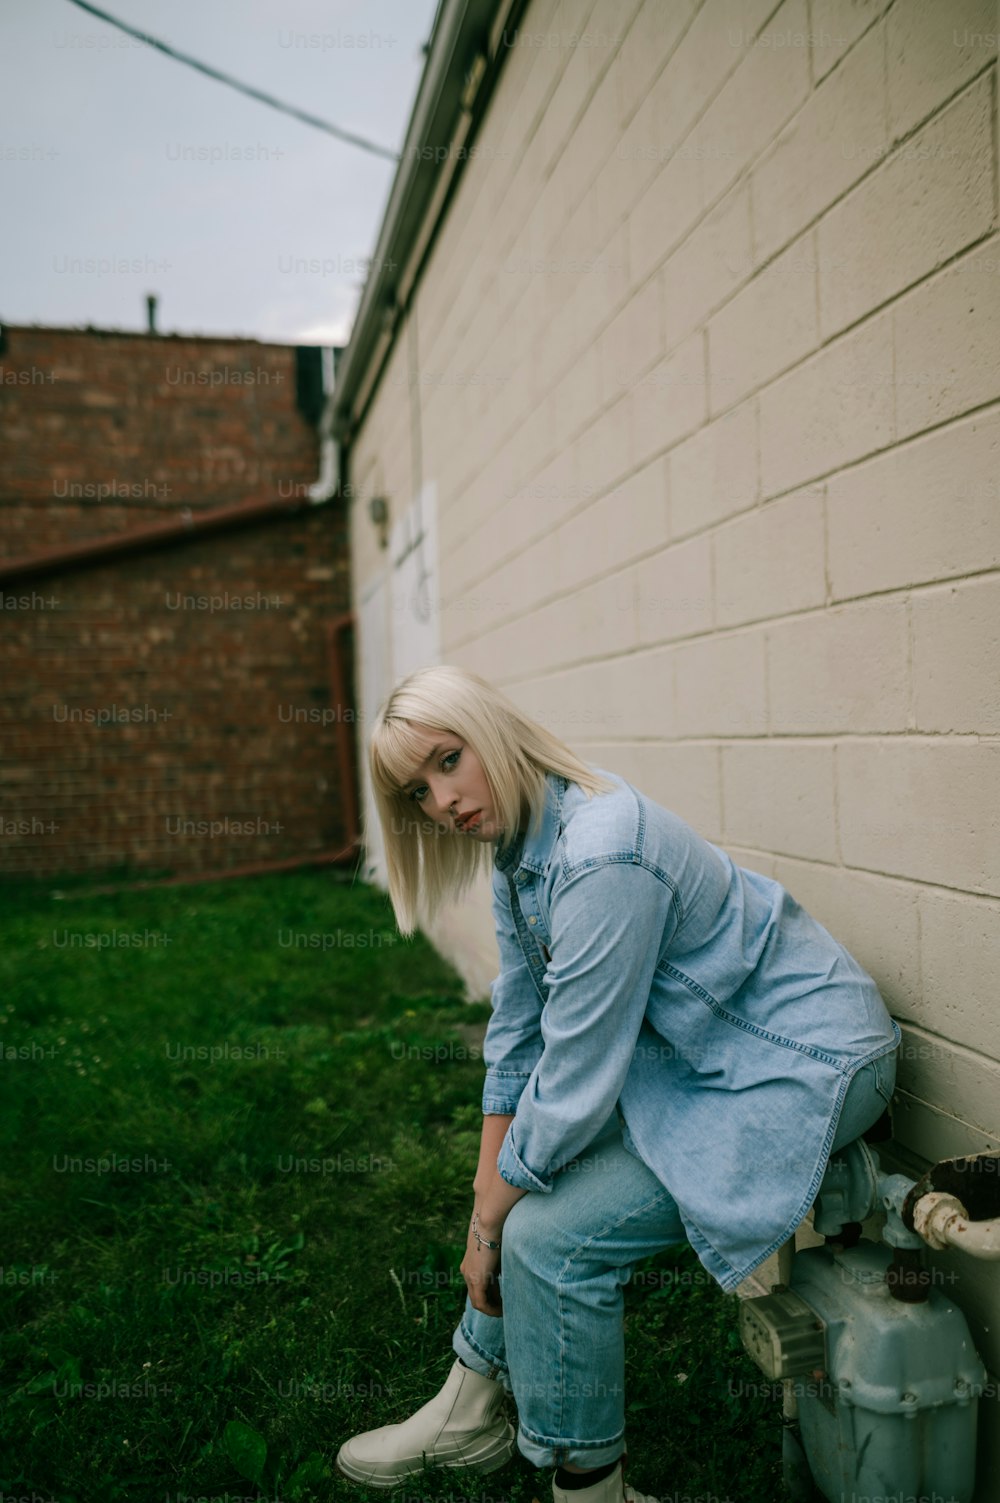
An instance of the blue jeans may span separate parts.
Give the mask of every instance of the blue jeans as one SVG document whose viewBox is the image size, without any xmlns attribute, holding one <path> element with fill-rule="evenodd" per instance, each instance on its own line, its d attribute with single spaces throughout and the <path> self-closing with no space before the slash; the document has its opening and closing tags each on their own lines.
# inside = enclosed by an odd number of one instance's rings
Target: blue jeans
<svg viewBox="0 0 1000 1503">
<path fill-rule="evenodd" d="M 539 1468 L 569 1462 L 592 1469 L 617 1459 L 625 1449 L 623 1291 L 637 1262 L 687 1238 L 675 1201 L 647 1166 L 624 1147 L 617 1113 L 605 1125 L 586 1152 L 556 1175 L 550 1194 L 528 1193 L 514 1205 L 504 1224 L 501 1280 L 504 1315 L 492 1317 L 475 1310 L 469 1301 L 452 1341 L 455 1352 L 471 1369 L 502 1382 L 519 1409 L 518 1446 L 527 1459 Z M 896 1057 L 888 1054 L 858 1070 L 848 1089 L 833 1145 L 834 1151 L 863 1133 L 885 1110 L 894 1085 Z"/>
</svg>

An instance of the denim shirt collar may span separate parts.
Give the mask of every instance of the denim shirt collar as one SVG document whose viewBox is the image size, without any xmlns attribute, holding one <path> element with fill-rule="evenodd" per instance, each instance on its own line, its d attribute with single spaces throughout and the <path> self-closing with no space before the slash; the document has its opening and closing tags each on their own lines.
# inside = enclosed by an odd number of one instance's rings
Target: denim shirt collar
<svg viewBox="0 0 1000 1503">
<path fill-rule="evenodd" d="M 560 774 L 550 771 L 546 775 L 546 797 L 540 827 L 534 834 L 528 835 L 523 830 L 519 831 L 515 841 L 502 857 L 498 847 L 493 866 L 509 877 L 521 869 L 527 869 L 542 876 L 550 863 L 552 851 L 562 827 L 562 811 L 569 780 Z"/>
</svg>

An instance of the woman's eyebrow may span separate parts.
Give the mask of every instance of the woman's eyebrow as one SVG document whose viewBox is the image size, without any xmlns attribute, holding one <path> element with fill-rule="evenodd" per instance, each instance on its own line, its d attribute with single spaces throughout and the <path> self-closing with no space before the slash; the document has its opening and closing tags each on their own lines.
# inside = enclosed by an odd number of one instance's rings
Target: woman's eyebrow
<svg viewBox="0 0 1000 1503">
<path fill-rule="evenodd" d="M 421 764 L 417 771 L 419 772 L 420 768 L 424 767 L 433 759 L 436 754 L 442 750 L 443 743 L 436 745 Z M 404 792 L 418 781 L 416 774 L 403 785 Z"/>
</svg>

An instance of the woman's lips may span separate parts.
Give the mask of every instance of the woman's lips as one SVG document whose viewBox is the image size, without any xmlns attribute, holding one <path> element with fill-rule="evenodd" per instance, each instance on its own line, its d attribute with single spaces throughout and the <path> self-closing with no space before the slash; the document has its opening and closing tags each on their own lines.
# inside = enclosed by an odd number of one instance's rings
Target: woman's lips
<svg viewBox="0 0 1000 1503">
<path fill-rule="evenodd" d="M 481 818 L 482 810 L 476 810 L 457 821 L 459 828 L 464 831 Z"/>
</svg>

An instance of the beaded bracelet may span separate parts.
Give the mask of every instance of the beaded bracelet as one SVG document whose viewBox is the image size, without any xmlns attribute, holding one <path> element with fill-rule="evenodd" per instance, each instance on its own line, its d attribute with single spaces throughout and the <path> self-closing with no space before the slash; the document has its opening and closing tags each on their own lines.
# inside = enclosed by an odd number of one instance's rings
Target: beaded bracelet
<svg viewBox="0 0 1000 1503">
<path fill-rule="evenodd" d="M 484 1246 L 490 1250 L 500 1250 L 501 1246 L 501 1242 L 492 1240 L 488 1238 L 481 1237 L 478 1230 L 479 1218 L 479 1213 L 477 1210 L 473 1216 L 471 1228 L 472 1234 L 479 1248 Z"/>
</svg>

